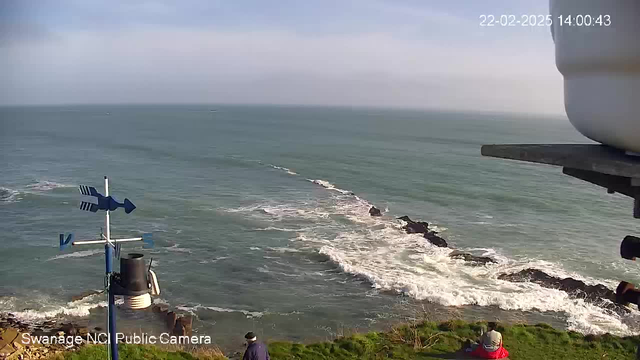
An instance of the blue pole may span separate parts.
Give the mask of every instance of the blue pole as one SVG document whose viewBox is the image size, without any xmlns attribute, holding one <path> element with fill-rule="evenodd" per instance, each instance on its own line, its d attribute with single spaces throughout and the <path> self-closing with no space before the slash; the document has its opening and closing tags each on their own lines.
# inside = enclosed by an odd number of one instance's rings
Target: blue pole
<svg viewBox="0 0 640 360">
<path fill-rule="evenodd" d="M 106 268 L 106 273 L 108 277 L 109 281 L 108 306 L 108 313 L 109 317 L 108 322 L 109 336 L 109 340 L 112 360 L 118 360 L 118 353 L 116 333 L 116 325 L 115 302 L 115 298 L 111 284 L 112 262 L 112 249 L 109 243 L 105 244 Z"/>
</svg>

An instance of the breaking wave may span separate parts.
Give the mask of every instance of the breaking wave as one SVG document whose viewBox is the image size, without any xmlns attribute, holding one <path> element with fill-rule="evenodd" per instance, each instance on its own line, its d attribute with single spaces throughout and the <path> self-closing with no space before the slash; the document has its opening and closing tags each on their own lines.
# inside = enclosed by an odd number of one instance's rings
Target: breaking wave
<svg viewBox="0 0 640 360">
<path fill-rule="evenodd" d="M 103 294 L 97 294 L 88 296 L 80 300 L 65 303 L 61 303 L 47 296 L 39 296 L 35 299 L 31 298 L 26 301 L 36 303 L 34 307 L 19 311 L 11 310 L 13 308 L 25 305 L 23 300 L 19 300 L 14 298 L 4 299 L 0 303 L 4 310 L 10 311 L 19 320 L 27 323 L 32 322 L 58 318 L 77 317 L 85 317 L 89 316 L 92 309 L 108 306 L 106 300 L 99 300 L 105 298 Z M 116 300 L 117 304 L 123 302 Z"/>
<path fill-rule="evenodd" d="M 331 201 L 287 204 L 260 204 L 233 210 L 271 221 L 290 220 L 313 221 L 314 226 L 302 227 L 298 229 L 271 226 L 261 230 L 293 231 L 297 234 L 291 247 L 316 251 L 325 256 L 342 271 L 367 281 L 376 289 L 409 296 L 418 300 L 432 302 L 447 306 L 473 305 L 486 307 L 495 306 L 505 310 L 556 312 L 567 315 L 567 329 L 588 333 L 603 333 L 608 332 L 621 335 L 630 335 L 639 331 L 633 322 L 640 317 L 636 310 L 626 317 L 579 299 L 571 298 L 567 293 L 559 290 L 546 288 L 530 282 L 516 283 L 497 279 L 501 273 L 514 273 L 527 268 L 536 268 L 558 278 L 572 277 L 588 284 L 605 284 L 611 287 L 614 281 L 590 278 L 566 271 L 561 265 L 535 259 L 513 260 L 490 248 L 463 248 L 459 249 L 479 255 L 492 257 L 498 263 L 481 266 L 471 266 L 462 259 L 453 259 L 448 255 L 455 249 L 434 247 L 419 234 L 406 234 L 402 229 L 403 222 L 389 216 L 371 217 L 368 212 L 372 204 L 347 190 L 338 188 L 327 180 L 307 180 L 332 192 Z M 435 225 L 430 227 L 438 231 L 446 231 L 445 227 Z M 345 225 L 344 220 L 351 222 L 351 226 Z M 485 215 L 484 219 L 490 219 L 492 215 Z"/>
<path fill-rule="evenodd" d="M 59 188 L 68 188 L 76 186 L 74 185 L 64 184 L 51 181 L 38 181 L 37 183 L 26 186 L 25 189 L 28 191 L 47 191 Z"/>
<path fill-rule="evenodd" d="M 73 252 L 71 253 L 58 255 L 50 258 L 46 261 L 58 260 L 61 259 L 79 257 L 86 257 L 104 253 L 104 249 L 91 249 L 93 250 L 88 250 Z"/>
<path fill-rule="evenodd" d="M 18 189 L 13 189 L 5 187 L 0 187 L 0 202 L 10 203 L 15 202 L 21 200 L 25 194 L 29 194 L 40 193 L 60 188 L 67 188 L 74 187 L 74 185 L 64 184 L 51 181 L 39 181 L 36 183 L 30 184 Z"/>
<path fill-rule="evenodd" d="M 3 202 L 7 202 L 7 203 L 16 201 L 16 198 L 19 193 L 19 191 L 3 187 L 0 187 L 0 201 Z"/>
<path fill-rule="evenodd" d="M 269 164 L 270 167 L 274 169 L 283 171 L 287 173 L 288 174 L 293 175 L 297 175 L 299 174 L 295 172 L 288 168 L 284 167 L 277 166 L 272 164 Z"/>
<path fill-rule="evenodd" d="M 194 305 L 196 306 L 176 306 L 177 309 L 195 314 L 199 310 L 204 309 L 217 312 L 232 313 L 240 313 L 244 315 L 248 318 L 259 318 L 265 315 L 265 313 L 261 312 L 254 311 L 250 311 L 238 309 L 233 309 L 220 307 L 210 306 Z"/>
<path fill-rule="evenodd" d="M 329 190 L 336 191 L 345 195 L 354 195 L 354 193 L 350 191 L 338 188 L 333 184 L 325 180 L 317 179 L 319 180 L 307 179 L 307 181 L 309 181 L 313 183 L 321 186 Z"/>
</svg>

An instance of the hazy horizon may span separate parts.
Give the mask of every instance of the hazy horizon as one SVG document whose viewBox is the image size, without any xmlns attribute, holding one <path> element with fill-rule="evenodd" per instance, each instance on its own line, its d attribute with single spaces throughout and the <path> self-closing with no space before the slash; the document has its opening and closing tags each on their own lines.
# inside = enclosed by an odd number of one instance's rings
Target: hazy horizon
<svg viewBox="0 0 640 360">
<path fill-rule="evenodd" d="M 179 4 L 166 1 L 23 1 L 9 0 L 0 5 L 0 47 L 5 55 L 0 58 L 0 105 L 167 104 L 297 105 L 365 107 L 564 115 L 562 78 L 555 67 L 553 43 L 548 27 L 481 28 L 479 18 L 480 14 L 546 14 L 548 3 L 514 4 L 506 0 L 494 0 L 480 4 L 468 1 L 439 2 L 363 0 L 310 2 L 283 1 L 276 7 L 252 0 L 235 2 L 195 0 Z"/>
</svg>

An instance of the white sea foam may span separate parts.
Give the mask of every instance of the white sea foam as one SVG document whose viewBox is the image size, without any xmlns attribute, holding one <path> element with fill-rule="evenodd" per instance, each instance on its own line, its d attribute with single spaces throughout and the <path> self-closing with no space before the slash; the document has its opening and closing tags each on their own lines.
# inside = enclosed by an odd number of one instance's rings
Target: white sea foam
<svg viewBox="0 0 640 360">
<path fill-rule="evenodd" d="M 495 259 L 499 263 L 483 266 L 471 266 L 462 260 L 448 257 L 453 249 L 435 247 L 418 234 L 406 234 L 401 228 L 404 222 L 384 216 L 372 218 L 368 212 L 372 203 L 355 196 L 342 196 L 351 193 L 323 180 L 308 180 L 329 189 L 338 192 L 330 203 L 305 204 L 296 208 L 295 204 L 262 206 L 266 213 L 292 219 L 314 220 L 318 227 L 297 230 L 296 248 L 311 248 L 328 257 L 343 271 L 365 279 L 376 289 L 401 293 L 419 300 L 431 301 L 447 306 L 475 305 L 480 306 L 494 306 L 507 310 L 563 312 L 568 317 L 567 328 L 584 333 L 600 333 L 609 332 L 626 336 L 633 332 L 619 315 L 578 299 L 573 299 L 565 292 L 540 286 L 530 282 L 516 283 L 499 280 L 498 275 L 502 273 L 514 273 L 527 268 L 536 268 L 556 277 L 572 277 L 588 284 L 604 283 L 610 286 L 610 281 L 591 278 L 564 270 L 559 264 L 533 259 L 510 259 L 491 248 L 481 248 L 459 249 Z M 343 216 L 359 226 L 348 227 L 333 221 L 327 222 L 330 216 Z M 440 232 L 448 230 L 444 226 L 430 225 L 431 229 Z M 487 214 L 483 219 L 492 219 Z M 319 231 L 329 228 L 334 231 Z"/>
<path fill-rule="evenodd" d="M 192 250 L 191 249 L 179 247 L 179 244 L 175 244 L 173 245 L 174 246 L 162 248 L 166 250 L 166 251 L 177 252 L 187 253 L 191 254 L 192 252 Z"/>
<path fill-rule="evenodd" d="M 244 207 L 221 209 L 224 211 L 230 213 L 243 213 L 247 215 L 261 220 L 280 221 L 290 219 L 303 219 L 316 221 L 320 218 L 328 219 L 332 213 L 321 207 L 310 208 L 303 205 L 305 204 L 284 204 L 262 203 Z M 257 229 L 260 230 L 267 230 L 265 229 Z"/>
<path fill-rule="evenodd" d="M 86 257 L 104 253 L 104 249 L 93 249 L 89 250 L 86 250 L 73 252 L 71 253 L 63 254 L 52 257 L 46 260 L 49 261 L 63 259 L 67 258 Z"/>
<path fill-rule="evenodd" d="M 61 305 L 57 306 L 53 305 L 45 305 L 43 308 L 36 310 L 31 309 L 22 311 L 16 311 L 12 312 L 17 318 L 26 322 L 61 317 L 85 317 L 90 315 L 90 310 L 95 308 L 108 306 L 106 301 L 89 301 L 89 298 L 94 298 L 94 296 L 74 302 L 70 302 L 65 305 Z"/>
<path fill-rule="evenodd" d="M 283 219 L 313 221 L 316 226 L 297 229 L 271 226 L 261 230 L 296 231 L 295 249 L 313 249 L 326 256 L 343 271 L 357 276 L 370 282 L 375 289 L 405 294 L 419 300 L 431 301 L 447 306 L 475 305 L 480 306 L 495 306 L 505 310 L 537 311 L 565 313 L 567 317 L 567 328 L 584 333 L 611 333 L 625 335 L 633 333 L 622 317 L 602 308 L 578 299 L 573 299 L 565 292 L 540 286 L 530 282 L 518 283 L 499 280 L 498 275 L 504 273 L 513 273 L 529 268 L 536 268 L 558 278 L 572 277 L 588 284 L 604 284 L 610 287 L 615 286 L 614 281 L 592 278 L 565 270 L 560 264 L 534 259 L 521 258 L 511 259 L 490 248 L 465 248 L 459 249 L 495 259 L 499 263 L 482 266 L 471 266 L 463 260 L 448 257 L 454 249 L 434 247 L 419 234 L 407 234 L 401 229 L 403 222 L 387 216 L 371 217 L 368 212 L 372 204 L 357 196 L 352 196 L 350 191 L 338 188 L 329 181 L 306 179 L 335 193 L 328 202 L 319 200 L 315 202 L 286 204 L 263 203 L 232 210 L 257 216 L 264 220 L 279 221 Z M 490 226 L 495 220 L 489 214 L 478 214 L 478 218 L 472 220 Z M 431 229 L 440 232 L 448 231 L 445 226 L 429 224 Z M 356 226 L 347 226 L 335 219 L 342 217 L 352 222 Z M 639 318 L 638 312 L 633 312 L 630 317 Z M 262 268 L 262 272 L 268 272 L 269 268 Z"/>
<path fill-rule="evenodd" d="M 51 181 L 38 181 L 37 183 L 28 185 L 23 188 L 17 190 L 5 187 L 0 187 L 0 202 L 10 203 L 18 201 L 22 199 L 22 195 L 30 193 L 38 193 L 48 191 L 59 188 L 73 187 L 75 185 L 63 184 Z"/>
<path fill-rule="evenodd" d="M 401 293 L 417 299 L 434 302 L 447 306 L 477 305 L 482 306 L 496 306 L 506 310 L 532 310 L 562 312 L 568 315 L 568 328 L 585 333 L 600 333 L 609 332 L 624 335 L 630 334 L 630 329 L 624 324 L 619 316 L 582 300 L 571 299 L 564 291 L 545 288 L 533 283 L 515 283 L 498 280 L 498 275 L 505 272 L 510 273 L 526 268 L 535 267 L 535 263 L 507 261 L 496 265 L 484 266 L 468 266 L 461 260 L 451 259 L 448 255 L 453 250 L 432 246 L 418 235 L 399 234 L 391 226 L 381 230 L 365 232 L 345 232 L 338 235 L 334 241 L 321 247 L 318 252 L 327 256 L 345 272 L 356 275 L 367 280 L 377 289 Z M 562 270 L 548 271 L 560 275 Z"/>
<path fill-rule="evenodd" d="M 19 196 L 19 191 L 11 189 L 4 187 L 0 187 L 0 202 L 5 202 L 10 203 L 20 199 L 17 199 L 18 194 Z"/>
<path fill-rule="evenodd" d="M 313 227 L 295 228 L 283 228 L 271 226 L 268 226 L 270 227 L 256 229 L 256 231 L 274 231 L 289 232 L 293 232 L 308 231 L 313 229 Z"/>
<path fill-rule="evenodd" d="M 221 256 L 210 260 L 206 260 L 200 261 L 200 264 L 205 264 L 214 263 L 218 262 L 222 260 L 228 259 L 231 257 L 229 256 Z"/>
<path fill-rule="evenodd" d="M 319 179 L 318 180 L 310 179 L 306 179 L 309 181 L 313 183 L 321 186 L 329 190 L 331 190 L 336 191 L 345 195 L 352 195 L 354 194 L 350 191 L 338 188 L 334 185 L 328 181 Z"/>
<path fill-rule="evenodd" d="M 268 165 L 274 169 L 280 170 L 285 172 L 291 175 L 298 175 L 297 173 L 289 169 L 289 168 L 277 166 L 272 164 L 270 164 Z"/>
<path fill-rule="evenodd" d="M 260 267 L 256 268 L 257 271 L 261 273 L 266 273 L 275 275 L 279 276 L 290 277 L 298 277 L 302 276 L 301 274 L 297 274 L 289 273 L 274 271 L 269 270 L 268 266 L 265 265 Z M 281 265 L 285 265 L 283 264 L 276 261 L 276 263 L 278 263 Z"/>
<path fill-rule="evenodd" d="M 263 312 L 250 311 L 238 309 L 234 309 L 212 306 L 208 306 L 197 305 L 193 306 L 177 306 L 176 308 L 180 310 L 189 312 L 195 314 L 195 312 L 201 309 L 205 309 L 217 312 L 232 313 L 239 313 L 243 314 L 248 318 L 259 318 L 265 315 Z"/>
<path fill-rule="evenodd" d="M 293 253 L 300 252 L 300 250 L 295 248 L 283 247 L 268 247 L 269 250 L 278 252 L 283 253 L 288 252 Z"/>
<path fill-rule="evenodd" d="M 31 191 L 47 191 L 59 188 L 65 188 L 74 187 L 74 185 L 58 183 L 57 182 L 49 181 L 42 180 L 37 182 L 38 183 L 27 185 L 24 190 Z"/>
</svg>

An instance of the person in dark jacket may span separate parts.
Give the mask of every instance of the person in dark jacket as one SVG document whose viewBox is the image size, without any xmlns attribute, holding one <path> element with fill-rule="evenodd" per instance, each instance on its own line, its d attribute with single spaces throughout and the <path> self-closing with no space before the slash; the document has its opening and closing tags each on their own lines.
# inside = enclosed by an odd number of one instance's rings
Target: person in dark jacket
<svg viewBox="0 0 640 360">
<path fill-rule="evenodd" d="M 245 337 L 247 344 L 247 348 L 243 356 L 243 360 L 270 360 L 268 350 L 266 345 L 257 341 L 256 335 L 252 332 L 248 332 Z"/>
</svg>

